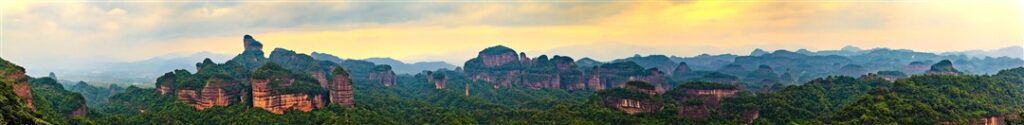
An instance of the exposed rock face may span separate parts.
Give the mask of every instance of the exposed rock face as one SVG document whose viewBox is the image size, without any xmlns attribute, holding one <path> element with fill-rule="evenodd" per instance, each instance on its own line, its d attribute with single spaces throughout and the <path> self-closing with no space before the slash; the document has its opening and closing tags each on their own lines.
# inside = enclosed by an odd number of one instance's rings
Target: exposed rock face
<svg viewBox="0 0 1024 125">
<path fill-rule="evenodd" d="M 197 103 L 193 105 L 196 109 L 202 110 L 208 108 L 216 106 L 228 106 L 232 104 L 240 101 L 242 97 L 240 96 L 241 90 L 238 82 L 230 79 L 230 77 L 225 76 L 221 78 L 212 78 L 207 80 L 206 84 L 201 91 L 201 96 L 197 102 Z"/>
<path fill-rule="evenodd" d="M 309 111 L 333 103 L 348 107 L 354 106 L 353 96 L 352 75 L 339 64 L 328 61 L 319 61 L 308 55 L 281 48 L 277 48 L 270 54 L 270 58 L 263 57 L 262 44 L 257 41 L 250 36 L 246 35 L 243 40 L 245 50 L 233 59 L 221 64 L 217 64 L 208 59 L 196 64 L 198 71 L 194 74 L 182 69 L 167 73 L 157 79 L 157 90 L 161 95 L 174 96 L 180 101 L 190 105 L 199 110 L 217 106 L 226 106 L 243 102 L 252 102 L 252 106 L 277 114 L 281 114 L 288 110 L 295 109 L 301 111 Z M 356 67 L 360 69 L 358 78 L 367 78 L 373 67 L 373 63 L 362 61 L 344 61 L 351 67 Z M 372 76 L 376 81 L 380 81 L 386 85 L 394 84 L 394 74 L 389 67 L 384 67 L 386 72 L 379 72 Z M 251 90 L 251 92 L 242 92 L 245 90 Z M 242 86 L 251 87 L 247 89 Z"/>
<path fill-rule="evenodd" d="M 655 90 L 653 85 L 638 81 L 632 81 L 634 82 L 625 83 L 622 88 L 618 88 L 599 91 L 598 94 L 602 100 L 602 105 L 620 110 L 629 114 L 658 112 L 663 108 L 664 104 L 653 96 Z"/>
<path fill-rule="evenodd" d="M 259 55 L 263 55 L 262 53 L 262 49 L 263 45 L 258 41 L 253 38 L 253 37 L 249 35 L 245 35 L 243 38 L 244 50 L 244 52 L 258 52 Z"/>
<path fill-rule="evenodd" d="M 682 91 L 683 96 L 679 97 L 680 103 L 678 114 L 683 117 L 694 119 L 702 119 L 707 118 L 710 110 L 719 108 L 721 105 L 721 101 L 725 98 L 735 96 L 738 91 L 735 87 L 736 86 L 705 82 L 696 82 L 692 83 L 688 83 L 680 87 L 678 91 Z M 758 116 L 748 116 L 751 117 L 756 117 Z M 748 114 L 751 115 L 757 115 L 755 114 Z"/>
<path fill-rule="evenodd" d="M 970 121 L 970 125 L 1007 125 L 1006 121 L 1006 117 L 1002 116 L 991 116 L 989 117 L 973 119 Z"/>
<path fill-rule="evenodd" d="M 264 57 L 264 53 L 262 50 L 262 44 L 251 36 L 245 35 L 243 38 L 243 44 L 245 49 L 242 53 L 231 59 L 231 61 L 234 61 L 241 65 L 247 69 L 254 69 L 259 66 L 266 62 L 266 57 Z"/>
<path fill-rule="evenodd" d="M 512 86 L 520 86 L 535 89 L 547 88 L 552 89 L 578 90 L 585 89 L 599 90 L 611 87 L 618 87 L 629 80 L 646 81 L 657 85 L 657 91 L 663 92 L 669 88 L 667 73 L 655 69 L 649 71 L 632 61 L 618 61 L 614 63 L 604 64 L 587 69 L 578 67 L 579 62 L 569 57 L 556 55 L 550 58 L 546 55 L 541 55 L 535 58 L 527 58 L 525 53 L 516 54 L 515 50 L 502 46 L 496 46 L 482 50 L 476 58 L 471 59 L 465 63 L 464 73 L 471 79 L 490 83 L 496 88 Z M 660 56 L 650 56 L 662 61 L 653 61 L 660 65 L 664 62 L 671 62 L 668 57 Z M 585 58 L 582 63 L 589 65 L 596 65 L 601 63 Z M 669 64 L 673 69 L 675 64 Z"/>
<path fill-rule="evenodd" d="M 493 47 L 487 48 L 479 53 L 478 58 L 482 59 L 483 63 L 486 67 L 494 67 L 506 64 L 507 63 L 513 62 L 517 62 L 519 61 L 519 57 L 517 56 L 515 51 L 509 48 L 502 46 L 497 46 Z"/>
<path fill-rule="evenodd" d="M 177 94 L 176 97 L 179 101 L 194 107 L 197 107 L 198 109 L 198 105 L 196 105 L 198 101 L 198 95 L 195 90 L 189 89 L 181 89 L 174 92 Z"/>
<path fill-rule="evenodd" d="M 6 83 L 11 84 L 15 94 L 25 102 L 27 107 L 35 111 L 35 105 L 33 101 L 32 93 L 30 85 L 28 81 L 29 78 L 25 75 L 24 68 L 10 63 L 5 60 L 0 60 L 0 68 L 8 68 L 0 71 L 0 76 L 2 76 L 6 79 L 0 79 Z"/>
<path fill-rule="evenodd" d="M 330 102 L 333 103 L 339 104 L 343 106 L 350 107 L 354 106 L 353 95 L 353 90 L 352 81 L 350 78 L 348 73 L 344 69 L 340 67 L 335 67 L 332 72 L 333 75 L 331 83 L 328 87 L 329 90 Z"/>
<path fill-rule="evenodd" d="M 431 73 L 426 77 L 429 77 L 430 81 L 434 83 L 436 89 L 444 89 L 446 86 L 447 78 L 444 74 L 440 73 Z"/>
<path fill-rule="evenodd" d="M 948 60 L 943 60 L 931 66 L 930 70 L 928 70 L 926 74 L 931 75 L 958 75 L 962 73 L 960 72 L 954 68 L 953 64 Z"/>
<path fill-rule="evenodd" d="M 666 92 L 669 88 L 673 87 L 672 86 L 668 84 L 668 79 L 663 72 L 656 68 L 652 68 L 645 71 L 647 72 L 643 74 L 642 75 L 639 79 L 636 80 L 644 81 L 653 85 L 654 85 L 655 89 L 654 89 L 657 93 L 661 93 Z"/>
<path fill-rule="evenodd" d="M 600 75 L 600 81 L 608 86 L 615 87 L 619 87 L 623 84 L 629 81 L 634 80 L 641 80 L 638 78 L 643 77 L 643 75 L 648 72 L 644 68 L 633 62 L 625 61 L 627 62 L 622 62 L 610 63 L 601 65 L 597 71 Z"/>
<path fill-rule="evenodd" d="M 677 66 L 673 71 L 673 74 L 676 75 L 686 74 L 687 73 L 692 72 L 692 69 L 684 62 L 680 62 Z"/>
<path fill-rule="evenodd" d="M 395 73 L 391 70 L 391 66 L 387 65 L 377 65 L 371 71 L 369 77 L 370 80 L 378 82 L 386 87 L 388 87 L 394 84 L 395 82 Z"/>
<path fill-rule="evenodd" d="M 586 79 L 587 77 L 586 87 L 591 90 L 601 90 L 605 89 L 605 85 L 601 80 L 600 76 L 601 76 L 600 72 L 598 71 L 601 69 L 595 66 L 591 71 L 591 72 L 587 74 Z"/>
<path fill-rule="evenodd" d="M 82 104 L 84 105 L 82 105 L 74 110 L 71 114 L 72 117 L 83 117 L 88 113 L 88 109 L 86 105 Z"/>
<path fill-rule="evenodd" d="M 276 114 L 283 114 L 285 110 L 296 109 L 300 111 L 307 112 L 315 108 L 320 108 L 326 105 L 321 94 L 326 90 L 319 88 L 319 84 L 311 78 L 293 78 L 293 76 L 302 76 L 293 74 L 287 70 L 272 63 L 270 63 L 257 70 L 253 77 L 250 81 L 252 82 L 252 89 L 253 107 L 260 108 Z"/>
</svg>

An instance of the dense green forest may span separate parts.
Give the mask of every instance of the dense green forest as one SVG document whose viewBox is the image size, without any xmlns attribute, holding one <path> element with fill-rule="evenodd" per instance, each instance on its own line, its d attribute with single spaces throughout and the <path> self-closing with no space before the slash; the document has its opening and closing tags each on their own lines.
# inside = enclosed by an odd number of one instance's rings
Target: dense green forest
<svg viewBox="0 0 1024 125">
<path fill-rule="evenodd" d="M 870 75 L 857 78 L 841 76 L 816 79 L 803 85 L 783 86 L 773 92 L 763 93 L 745 91 L 724 100 L 721 108 L 714 109 L 708 119 L 690 119 L 677 116 L 678 105 L 688 105 L 676 98 L 680 93 L 672 91 L 650 97 L 665 103 L 664 108 L 657 112 L 631 115 L 599 104 L 601 97 L 616 93 L 620 89 L 611 89 L 597 93 L 590 91 L 570 91 L 554 89 L 532 89 L 517 87 L 496 89 L 485 83 L 469 81 L 459 77 L 449 78 L 448 87 L 439 91 L 424 80 L 423 76 L 401 75 L 396 86 L 386 87 L 366 81 L 355 81 L 356 106 L 352 108 L 333 106 L 308 112 L 290 111 L 283 115 L 277 115 L 260 109 L 238 104 L 226 107 L 217 107 L 200 111 L 177 101 L 171 96 L 161 96 L 152 89 L 133 87 L 125 88 L 125 93 L 113 95 L 106 104 L 91 109 L 87 117 L 72 119 L 73 123 L 120 124 L 262 124 L 270 123 L 289 124 L 420 124 L 424 123 L 445 124 L 743 124 L 735 112 L 758 108 L 762 114 L 753 124 L 966 124 L 975 119 L 996 116 L 1006 117 L 1006 121 L 1015 124 L 1024 123 L 1019 117 L 1023 100 L 1021 84 L 1024 79 L 1024 68 L 1014 68 L 992 75 L 917 75 L 892 82 Z M 678 86 L 682 88 L 704 89 L 713 88 L 733 88 L 734 86 L 703 82 L 691 82 Z M 469 96 L 464 92 L 468 84 Z"/>
</svg>

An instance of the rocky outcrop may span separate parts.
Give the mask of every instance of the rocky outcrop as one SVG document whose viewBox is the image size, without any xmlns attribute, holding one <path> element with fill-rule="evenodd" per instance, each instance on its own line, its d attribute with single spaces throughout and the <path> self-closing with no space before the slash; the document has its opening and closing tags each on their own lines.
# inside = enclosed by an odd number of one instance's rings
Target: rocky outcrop
<svg viewBox="0 0 1024 125">
<path fill-rule="evenodd" d="M 25 69 L 22 67 L 13 64 L 5 60 L 0 59 L 0 74 L 3 78 L 3 82 L 11 85 L 12 88 L 15 95 L 25 102 L 26 106 L 35 112 L 35 105 L 33 99 L 32 91 L 29 83 L 28 76 L 25 75 Z"/>
<path fill-rule="evenodd" d="M 677 97 L 680 101 L 680 104 L 678 113 L 681 117 L 693 119 L 705 119 L 710 113 L 709 111 L 719 108 L 721 105 L 721 101 L 725 98 L 735 96 L 738 90 L 734 85 L 729 85 L 707 82 L 693 82 L 682 85 L 674 91 L 679 91 L 684 95 Z"/>
<path fill-rule="evenodd" d="M 692 72 L 692 70 L 687 63 L 683 62 L 680 62 L 673 71 L 673 75 L 680 75 Z"/>
<path fill-rule="evenodd" d="M 255 40 L 252 36 L 248 35 L 244 35 L 243 39 L 244 51 L 245 52 L 258 52 L 259 55 L 263 55 L 262 52 L 263 45 L 258 41 Z"/>
<path fill-rule="evenodd" d="M 931 67 L 926 73 L 926 74 L 931 75 L 958 75 L 962 73 L 958 71 L 958 70 L 954 68 L 953 64 L 948 60 L 943 60 L 939 62 L 931 66 Z"/>
<path fill-rule="evenodd" d="M 15 82 L 12 86 L 15 94 L 19 96 L 21 99 L 25 101 L 27 107 L 28 107 L 34 111 L 35 109 L 35 105 L 33 100 L 31 88 L 27 82 Z M 18 79 L 18 77 L 14 77 L 8 76 L 8 78 L 13 78 Z M 25 77 L 23 73 L 22 72 L 20 76 Z"/>
<path fill-rule="evenodd" d="M 269 63 L 256 70 L 251 80 L 252 84 L 252 89 L 253 107 L 260 108 L 276 114 L 282 114 L 287 110 L 294 109 L 305 112 L 311 111 L 312 109 L 324 107 L 326 105 L 322 95 L 327 91 L 320 87 L 316 80 L 312 78 L 302 78 L 302 75 L 296 75 L 285 69 L 273 63 Z"/>
<path fill-rule="evenodd" d="M 666 92 L 669 88 L 673 87 L 668 83 L 668 77 L 666 77 L 665 73 L 661 72 L 659 69 L 655 68 L 651 68 L 642 73 L 639 79 L 633 79 L 636 80 L 643 81 L 653 85 L 655 87 L 654 89 L 657 93 L 661 93 Z"/>
<path fill-rule="evenodd" d="M 586 79 L 586 88 L 588 89 L 597 91 L 598 90 L 604 90 L 606 85 L 602 82 L 600 77 L 601 75 L 600 68 L 596 66 L 595 66 L 591 69 L 590 69 L 588 73 L 584 76 Z"/>
<path fill-rule="evenodd" d="M 335 67 L 332 71 L 332 80 L 328 86 L 330 102 L 334 104 L 338 104 L 347 107 L 354 107 L 354 92 L 352 80 L 350 78 L 348 72 L 344 69 L 340 67 Z"/>
<path fill-rule="evenodd" d="M 260 108 L 273 113 L 281 114 L 289 110 L 310 111 L 314 109 L 324 107 L 329 104 L 338 104 L 345 107 L 354 107 L 352 74 L 341 65 L 330 61 L 319 61 L 308 55 L 281 48 L 276 48 L 271 53 L 269 58 L 263 57 L 262 44 L 257 41 L 247 34 L 243 39 L 244 51 L 234 58 L 222 64 L 218 64 L 208 59 L 196 64 L 197 72 L 194 74 L 182 69 L 167 73 L 157 79 L 156 91 L 162 95 L 176 97 L 178 101 L 182 102 L 200 110 L 218 106 L 228 106 L 242 102 L 251 103 L 252 107 Z M 372 76 L 374 81 L 378 81 L 388 86 L 394 84 L 395 73 L 390 71 L 390 67 L 377 68 L 375 75 L 369 75 L 374 65 L 364 61 L 345 61 L 345 66 L 358 68 L 361 80 L 367 80 L 368 76 Z"/>
<path fill-rule="evenodd" d="M 376 65 L 370 72 L 369 76 L 369 80 L 377 82 L 381 84 L 386 87 L 392 86 L 395 82 L 395 74 L 392 70 L 391 66 L 387 65 Z"/>
<path fill-rule="evenodd" d="M 664 103 L 654 96 L 655 93 L 654 86 L 645 82 L 637 81 L 632 81 L 634 82 L 625 83 L 623 87 L 599 91 L 597 94 L 601 99 L 601 104 L 607 107 L 616 109 L 632 115 L 632 114 L 643 113 L 653 113 L 662 110 Z"/>
<path fill-rule="evenodd" d="M 510 48 L 503 46 L 499 46 L 487 48 L 482 51 L 478 53 L 478 58 L 480 58 L 486 67 L 494 67 L 502 65 L 509 63 L 519 63 L 519 57 L 517 56 L 515 51 Z"/>
<path fill-rule="evenodd" d="M 983 118 L 981 118 L 971 119 L 969 124 L 972 125 L 1007 125 L 1006 121 L 1006 117 L 997 115 L 998 116 L 991 116 Z"/>
<path fill-rule="evenodd" d="M 264 55 L 264 53 L 262 50 L 263 45 L 259 41 L 255 40 L 252 36 L 246 34 L 243 38 L 244 51 L 240 54 L 231 59 L 229 62 L 240 64 L 245 69 L 249 69 L 246 71 L 250 71 L 255 68 L 265 63 L 267 59 Z"/>
<path fill-rule="evenodd" d="M 88 114 L 88 109 L 87 105 L 83 105 L 85 104 L 82 105 L 74 110 L 71 114 L 72 117 L 83 117 Z"/>
<path fill-rule="evenodd" d="M 206 84 L 201 91 L 200 90 L 201 95 L 197 101 L 197 103 L 193 105 L 196 109 L 202 110 L 208 108 L 216 106 L 228 106 L 232 104 L 236 103 L 243 99 L 240 95 L 241 89 L 238 82 L 227 76 L 216 76 L 208 80 L 207 80 Z"/>
<path fill-rule="evenodd" d="M 447 78 L 444 74 L 440 73 L 428 73 L 428 76 L 427 76 L 430 82 L 434 83 L 436 89 L 444 89 L 446 86 L 447 82 Z"/>
</svg>

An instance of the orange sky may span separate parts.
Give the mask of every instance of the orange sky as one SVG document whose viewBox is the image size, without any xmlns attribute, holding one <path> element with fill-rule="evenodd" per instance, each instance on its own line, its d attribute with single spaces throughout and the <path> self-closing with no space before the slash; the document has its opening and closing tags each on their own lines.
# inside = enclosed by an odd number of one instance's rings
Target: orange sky
<svg viewBox="0 0 1024 125">
<path fill-rule="evenodd" d="M 266 2 L 244 3 L 218 2 L 147 2 L 119 3 L 115 2 L 3 3 L 3 42 L 0 52 L 5 59 L 41 65 L 61 65 L 52 58 L 42 58 L 37 56 L 62 57 L 69 59 L 90 59 L 139 60 L 167 54 L 184 54 L 207 51 L 232 55 L 241 52 L 241 36 L 248 33 L 264 43 L 267 51 L 279 46 L 305 53 L 314 51 L 330 53 L 346 58 L 390 57 L 406 61 L 445 61 L 458 65 L 484 47 L 502 44 L 535 56 L 542 54 L 557 54 L 608 60 L 638 54 L 659 54 L 689 56 L 705 53 L 729 53 L 746 54 L 756 47 L 770 50 L 807 48 L 813 50 L 836 49 L 848 45 L 870 48 L 878 47 L 901 48 L 932 52 L 990 49 L 1024 45 L 1024 16 L 1021 9 L 1022 3 L 1017 1 L 956 2 L 914 1 L 756 1 L 676 1 L 586 2 L 449 2 L 427 1 L 404 3 L 351 2 Z"/>
</svg>

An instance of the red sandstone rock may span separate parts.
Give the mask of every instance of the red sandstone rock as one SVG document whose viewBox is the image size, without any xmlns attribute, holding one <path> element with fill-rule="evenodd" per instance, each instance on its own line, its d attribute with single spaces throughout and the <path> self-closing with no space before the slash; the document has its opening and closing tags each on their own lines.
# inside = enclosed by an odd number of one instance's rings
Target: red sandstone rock
<svg viewBox="0 0 1024 125">
<path fill-rule="evenodd" d="M 483 61 L 486 67 L 493 67 L 502 65 L 507 63 L 516 61 L 516 63 L 519 59 L 515 53 L 513 52 L 509 52 L 511 53 L 503 53 L 495 55 L 479 55 L 479 56 Z"/>
<path fill-rule="evenodd" d="M 24 73 L 24 69 L 21 69 L 14 72 L 0 72 L 0 75 L 4 76 L 9 80 L 14 81 L 12 84 L 13 90 L 14 88 L 14 93 L 24 101 L 25 101 L 26 105 L 27 106 L 34 111 L 36 110 L 34 106 L 34 104 L 32 96 L 31 88 L 28 82 L 27 77 Z M 19 68 L 21 67 L 17 67 L 15 68 Z"/>
<path fill-rule="evenodd" d="M 686 94 L 694 96 L 688 96 L 680 98 L 680 101 L 685 101 L 695 99 L 703 102 L 699 105 L 681 105 L 678 114 L 684 118 L 699 119 L 703 119 L 707 117 L 710 109 L 719 108 L 723 99 L 727 97 L 735 96 L 738 90 L 734 89 L 712 89 L 708 90 L 690 89 L 685 89 L 683 90 Z M 758 116 L 750 116 L 754 119 Z M 760 115 L 758 114 L 750 114 L 753 115 Z"/>
<path fill-rule="evenodd" d="M 77 110 L 74 110 L 71 114 L 72 117 L 83 117 L 87 114 L 88 110 L 87 106 L 84 104 L 83 104 L 79 107 L 75 109 Z"/>
<path fill-rule="evenodd" d="M 241 100 L 239 95 L 240 91 L 238 83 L 233 81 L 228 81 L 221 79 L 209 79 L 206 84 L 200 93 L 202 94 L 193 106 L 200 110 L 216 106 L 226 106 L 230 105 L 237 100 Z"/>
<path fill-rule="evenodd" d="M 354 106 L 353 95 L 353 90 L 352 81 L 347 73 L 335 73 L 332 78 L 332 80 L 328 87 L 329 93 L 330 102 L 333 103 L 339 104 L 343 106 L 350 107 Z M 339 72 L 344 72 L 344 69 L 336 68 L 334 70 L 342 70 Z M 337 72 L 333 71 L 331 72 Z"/>
<path fill-rule="evenodd" d="M 395 74 L 391 69 L 390 66 L 386 66 L 389 67 L 385 70 L 375 70 L 370 72 L 369 76 L 369 80 L 378 82 L 386 87 L 388 87 L 394 84 L 396 75 Z"/>
</svg>

